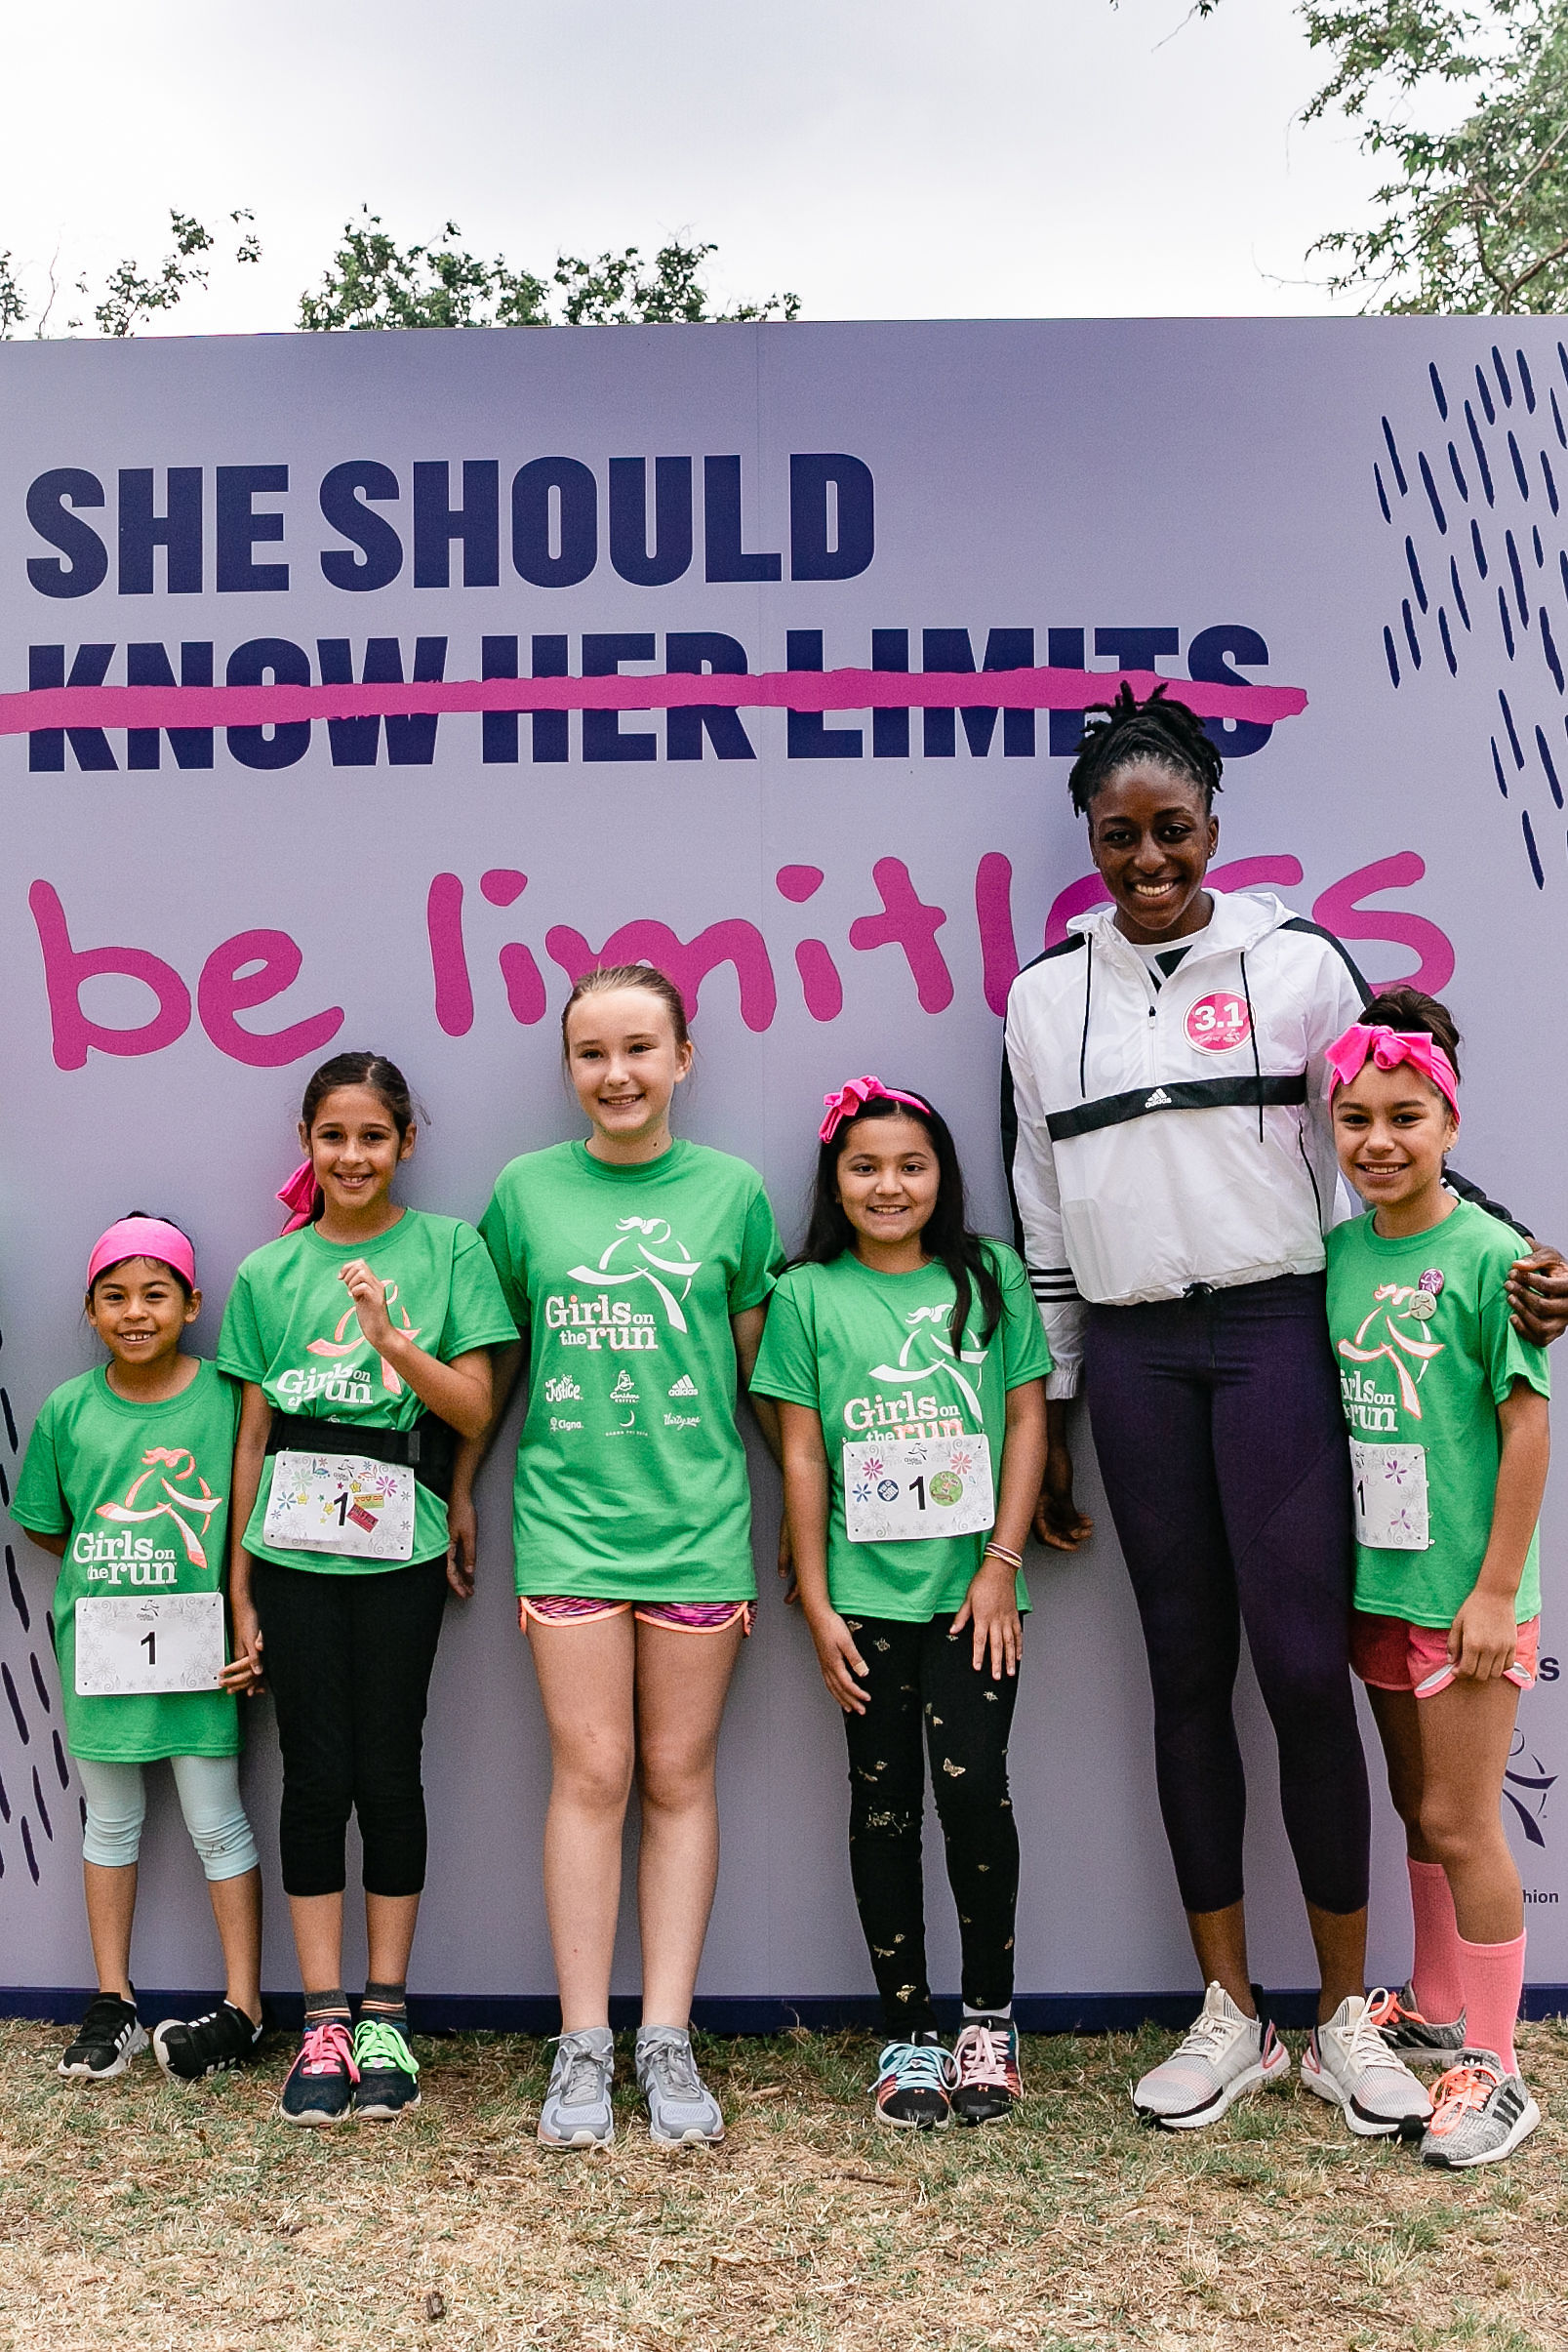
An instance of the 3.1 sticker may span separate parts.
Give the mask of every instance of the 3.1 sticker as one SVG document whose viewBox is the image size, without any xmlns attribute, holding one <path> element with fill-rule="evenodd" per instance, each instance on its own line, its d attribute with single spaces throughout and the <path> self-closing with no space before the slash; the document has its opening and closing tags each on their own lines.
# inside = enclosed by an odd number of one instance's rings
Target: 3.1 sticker
<svg viewBox="0 0 1568 2352">
<path fill-rule="evenodd" d="M 1190 1043 L 1200 1049 L 1213 1052 L 1226 1051 L 1245 1042 L 1251 1033 L 1251 1023 L 1245 997 L 1223 992 L 1204 996 L 1190 1007 L 1186 1018 L 1186 1033 Z"/>
</svg>

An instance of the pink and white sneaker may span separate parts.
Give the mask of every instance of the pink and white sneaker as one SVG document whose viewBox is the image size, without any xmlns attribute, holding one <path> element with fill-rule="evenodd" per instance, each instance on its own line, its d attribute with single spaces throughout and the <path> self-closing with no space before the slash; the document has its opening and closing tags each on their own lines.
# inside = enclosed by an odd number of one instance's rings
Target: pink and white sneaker
<svg viewBox="0 0 1568 2352">
<path fill-rule="evenodd" d="M 966 2020 L 952 2050 L 958 2080 L 950 2097 L 953 2114 L 962 2125 L 977 2126 L 1007 2118 L 1015 2098 L 1022 2095 L 1018 2029 L 1011 2018 L 985 2016 Z"/>
</svg>

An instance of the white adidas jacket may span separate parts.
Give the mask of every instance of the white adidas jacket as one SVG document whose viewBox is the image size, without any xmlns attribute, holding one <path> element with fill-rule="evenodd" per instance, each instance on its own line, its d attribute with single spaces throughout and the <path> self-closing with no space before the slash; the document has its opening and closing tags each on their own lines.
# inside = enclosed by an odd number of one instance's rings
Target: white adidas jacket
<svg viewBox="0 0 1568 2352">
<path fill-rule="evenodd" d="M 1116 928 L 1109 907 L 1074 919 L 1067 939 L 1022 971 L 1009 994 L 1005 1039 L 1018 1127 L 1010 1171 L 1028 1268 L 1054 1361 L 1049 1396 L 1074 1395 L 1082 1367 L 1084 1300 L 1121 1305 L 1179 1298 L 1195 1285 L 1222 1288 L 1323 1268 L 1323 1230 L 1345 1212 L 1327 1110 L 1325 1047 L 1360 1015 L 1367 991 L 1341 943 L 1268 894 L 1212 892 L 1214 912 L 1205 936 L 1158 989 L 1144 960 Z"/>
</svg>

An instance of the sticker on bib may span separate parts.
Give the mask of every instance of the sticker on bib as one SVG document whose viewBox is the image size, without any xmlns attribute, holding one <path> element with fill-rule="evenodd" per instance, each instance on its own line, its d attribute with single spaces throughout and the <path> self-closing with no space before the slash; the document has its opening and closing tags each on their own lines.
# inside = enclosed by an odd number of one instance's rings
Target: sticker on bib
<svg viewBox="0 0 1568 2352">
<path fill-rule="evenodd" d="M 91 1597 L 78 1601 L 74 1614 L 76 1693 L 83 1696 L 149 1695 L 216 1690 L 224 1662 L 224 1602 L 221 1591 L 186 1595 Z"/>
<path fill-rule="evenodd" d="M 263 1541 L 273 1549 L 314 1551 L 360 1559 L 408 1561 L 412 1559 L 415 1524 L 415 1479 L 412 1469 L 363 1457 L 280 1450 L 274 1457 L 271 1484 L 263 1525 Z"/>
<path fill-rule="evenodd" d="M 1227 993 L 1214 993 L 1200 999 L 1190 1007 L 1186 1019 L 1186 1031 L 1189 1042 L 1200 1049 L 1215 1052 L 1226 1051 L 1245 1042 L 1251 1032 L 1251 1024 L 1245 997 Z"/>
<path fill-rule="evenodd" d="M 842 1449 L 846 1533 L 852 1542 L 912 1541 L 965 1535 L 988 1530 L 994 1522 L 994 1499 L 988 1440 L 984 1435 L 956 1440 L 877 1440 L 845 1442 Z"/>
<path fill-rule="evenodd" d="M 1381 1445 L 1349 1440 L 1356 1542 L 1371 1549 L 1425 1550 L 1430 1545 L 1426 1448 L 1420 1444 Z"/>
</svg>

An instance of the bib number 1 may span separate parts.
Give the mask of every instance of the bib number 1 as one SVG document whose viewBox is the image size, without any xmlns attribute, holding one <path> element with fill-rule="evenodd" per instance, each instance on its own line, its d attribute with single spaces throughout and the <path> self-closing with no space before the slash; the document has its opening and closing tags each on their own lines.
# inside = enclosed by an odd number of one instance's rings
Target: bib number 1
<svg viewBox="0 0 1568 2352">
<path fill-rule="evenodd" d="M 1426 1449 L 1421 1444 L 1378 1445 L 1351 1440 L 1349 1444 L 1356 1541 L 1368 1549 L 1415 1551 L 1429 1549 L 1430 1539 Z"/>
<path fill-rule="evenodd" d="M 306 1550 L 361 1559 L 407 1561 L 412 1559 L 415 1528 L 415 1479 L 412 1469 L 363 1457 L 280 1450 L 275 1456 L 262 1536 L 267 1545 L 280 1550 Z"/>
<path fill-rule="evenodd" d="M 846 1532 L 852 1542 L 916 1541 L 966 1535 L 989 1529 L 994 1522 L 994 1499 L 988 1439 L 982 1435 L 954 1440 L 846 1441 L 842 1449 Z"/>
<path fill-rule="evenodd" d="M 83 1696 L 149 1695 L 215 1690 L 224 1662 L 224 1604 L 221 1591 L 189 1595 L 88 1597 L 77 1602 L 74 1616 L 76 1692 Z"/>
</svg>

